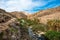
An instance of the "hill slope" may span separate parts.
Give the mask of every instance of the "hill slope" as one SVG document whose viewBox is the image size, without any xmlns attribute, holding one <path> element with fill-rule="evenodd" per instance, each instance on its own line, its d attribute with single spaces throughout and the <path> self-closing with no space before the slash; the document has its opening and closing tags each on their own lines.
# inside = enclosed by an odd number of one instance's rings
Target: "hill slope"
<svg viewBox="0 0 60 40">
<path fill-rule="evenodd" d="M 28 18 L 32 19 L 37 18 L 39 19 L 41 23 L 46 23 L 48 19 L 49 20 L 56 19 L 60 19 L 60 7 L 56 7 L 58 8 L 55 8 L 44 10 L 38 12 L 33 14 Z"/>
<path fill-rule="evenodd" d="M 27 15 L 26 15 L 28 13 L 24 12 L 18 12 L 17 11 L 9 13 L 15 16 L 15 17 L 20 19 L 21 18 L 27 18 Z M 26 13 L 26 14 L 25 14 L 25 13 Z"/>
</svg>

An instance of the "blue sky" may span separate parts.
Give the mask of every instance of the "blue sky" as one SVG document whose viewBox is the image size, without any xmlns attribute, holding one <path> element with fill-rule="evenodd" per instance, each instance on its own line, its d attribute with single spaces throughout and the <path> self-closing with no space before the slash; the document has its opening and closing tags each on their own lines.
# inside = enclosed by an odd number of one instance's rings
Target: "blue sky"
<svg viewBox="0 0 60 40">
<path fill-rule="evenodd" d="M 0 0 L 0 8 L 4 9 L 9 12 L 16 11 L 25 11 L 30 13 L 34 13 L 38 11 L 43 10 L 50 8 L 52 8 L 60 6 L 60 0 Z"/>
</svg>

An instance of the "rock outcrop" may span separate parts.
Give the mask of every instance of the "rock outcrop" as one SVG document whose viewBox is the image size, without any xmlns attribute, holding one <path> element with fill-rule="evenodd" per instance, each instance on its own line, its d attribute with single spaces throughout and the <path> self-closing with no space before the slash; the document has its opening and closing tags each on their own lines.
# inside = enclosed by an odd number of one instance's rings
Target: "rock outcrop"
<svg viewBox="0 0 60 40">
<path fill-rule="evenodd" d="M 2 35 L 2 39 L 1 37 L 0 40 L 20 40 L 20 35 L 21 37 L 20 32 L 20 26 L 16 18 L 4 10 L 0 9 L 0 35 L 2 32 L 3 37 Z"/>
<path fill-rule="evenodd" d="M 28 35 L 29 34 L 24 31 L 26 30 L 22 30 L 26 28 L 21 28 L 21 27 L 17 19 L 23 18 L 27 18 L 27 15 L 24 14 L 24 12 L 10 12 L 12 13 L 8 12 L 4 11 L 6 10 L 0 9 L 0 40 L 30 40 Z"/>
</svg>

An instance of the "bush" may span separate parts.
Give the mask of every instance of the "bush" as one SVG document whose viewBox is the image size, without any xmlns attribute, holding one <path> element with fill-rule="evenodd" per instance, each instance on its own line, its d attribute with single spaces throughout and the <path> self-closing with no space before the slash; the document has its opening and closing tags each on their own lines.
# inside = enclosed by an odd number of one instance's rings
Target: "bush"
<svg viewBox="0 0 60 40">
<path fill-rule="evenodd" d="M 20 22 L 20 26 L 26 29 L 27 28 L 28 30 L 28 27 L 32 26 L 32 28 L 33 32 L 42 31 L 46 31 L 47 29 L 46 30 L 46 25 L 38 22 L 40 21 L 37 19 L 32 20 L 28 19 L 19 19 L 18 21 Z"/>
<path fill-rule="evenodd" d="M 33 25 L 32 29 L 35 33 L 35 31 L 38 32 L 36 31 L 41 31 L 45 32 L 46 30 L 46 25 L 42 24 L 36 24 L 38 25 Z"/>
<path fill-rule="evenodd" d="M 60 32 L 52 31 L 47 31 L 45 35 L 51 40 L 60 40 Z"/>
<path fill-rule="evenodd" d="M 49 30 L 59 31 L 60 32 L 59 28 L 60 26 L 60 20 L 56 19 L 52 20 L 48 20 L 47 22 L 47 25 L 49 29 L 47 30 L 51 29 Z"/>
</svg>

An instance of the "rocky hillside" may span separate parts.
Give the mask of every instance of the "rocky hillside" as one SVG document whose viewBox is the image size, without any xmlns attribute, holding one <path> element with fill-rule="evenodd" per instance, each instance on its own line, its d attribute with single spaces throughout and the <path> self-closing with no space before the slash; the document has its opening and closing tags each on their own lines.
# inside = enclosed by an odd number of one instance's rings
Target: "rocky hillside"
<svg viewBox="0 0 60 40">
<path fill-rule="evenodd" d="M 60 7 L 55 7 L 57 8 L 45 9 L 47 10 L 42 10 L 38 12 L 33 14 L 29 14 L 25 12 L 16 12 L 18 11 L 12 12 L 8 12 L 9 14 L 10 15 L 16 18 L 20 18 L 18 19 L 23 18 L 34 19 L 35 18 L 39 19 L 41 22 L 42 23 L 46 22 L 45 23 L 48 21 L 46 20 L 55 19 L 59 19 L 60 17 L 59 18 L 60 14 Z M 0 11 L 1 13 L 2 11 L 3 10 Z M 5 12 L 4 9 L 3 11 Z"/>
<path fill-rule="evenodd" d="M 0 27 L 1 29 L 0 30 L 5 30 L 7 27 L 8 26 L 4 24 L 9 21 L 12 17 L 12 16 L 8 14 L 5 10 L 0 9 Z M 3 26 L 4 26 L 4 27 L 3 28 Z"/>
<path fill-rule="evenodd" d="M 20 19 L 21 18 L 27 18 L 27 15 L 25 15 L 29 13 L 23 12 L 18 12 L 17 11 L 9 13 L 15 16 L 15 17 Z"/>
<path fill-rule="evenodd" d="M 48 19 L 49 20 L 56 19 L 60 19 L 60 7 L 56 7 L 58 8 L 46 9 L 48 10 L 42 10 L 36 13 L 33 14 L 28 18 L 32 19 L 36 18 L 40 20 L 41 23 L 46 23 Z"/>
<path fill-rule="evenodd" d="M 20 29 L 19 21 L 18 23 L 17 18 L 20 19 L 20 18 L 24 18 L 31 19 L 31 20 L 35 18 L 39 20 L 41 24 L 42 23 L 45 23 L 46 24 L 48 20 L 56 19 L 60 19 L 60 7 L 56 7 L 58 8 L 55 8 L 44 10 L 38 12 L 33 14 L 29 14 L 25 12 L 16 12 L 18 11 L 12 12 L 7 12 L 5 11 L 6 10 L 0 9 L 0 34 L 4 33 L 3 34 L 3 38 L 2 36 L 1 40 L 20 40 L 21 39 L 21 35 L 23 37 L 22 40 L 27 39 L 28 36 L 29 35 L 23 33 L 24 30 L 21 28 Z M 25 37 L 25 35 L 27 35 L 27 37 Z M 22 35 L 24 35 L 24 38 L 23 36 Z"/>
<path fill-rule="evenodd" d="M 27 15 L 25 15 L 23 12 L 11 12 L 11 13 L 10 12 L 6 12 L 5 10 L 2 9 L 0 9 L 0 40 L 21 40 L 22 39 L 22 40 L 28 39 L 28 34 L 26 34 L 25 32 L 23 33 L 24 30 L 20 26 L 19 22 L 17 21 L 17 18 L 21 19 L 20 18 L 27 18 Z M 24 34 L 25 33 L 25 34 Z M 24 35 L 24 36 L 23 35 Z M 26 36 L 25 36 L 26 35 Z"/>
<path fill-rule="evenodd" d="M 10 25 L 12 23 L 16 22 L 18 17 L 19 19 L 22 18 L 27 18 L 27 15 L 24 14 L 24 12 L 10 12 L 12 13 L 8 12 L 4 11 L 6 10 L 0 9 L 0 30 L 6 30 L 9 24 Z M 2 26 L 3 26 L 3 27 L 2 28 Z"/>
<path fill-rule="evenodd" d="M 60 7 L 56 7 L 58 8 L 46 9 L 48 10 L 42 10 L 38 12 L 33 14 L 29 14 L 25 12 L 16 12 L 18 11 L 12 12 L 7 12 L 4 10 L 0 9 L 0 25 L 3 24 L 5 24 L 7 23 L 10 24 L 8 23 L 12 18 L 13 22 L 16 18 L 20 18 L 18 19 L 23 18 L 34 19 L 35 18 L 39 19 L 41 23 L 46 23 L 48 19 L 49 20 L 56 19 L 60 19 Z M 14 19 L 14 20 L 13 21 L 13 19 Z"/>
<path fill-rule="evenodd" d="M 2 9 L 0 9 L 0 40 L 14 40 L 12 39 L 17 40 L 21 39 L 20 38 L 20 29 L 19 24 L 17 20 L 14 16 L 15 15 L 10 14 L 4 10 Z M 16 32 L 13 30 L 16 30 L 17 29 L 19 31 Z M 2 37 L 1 39 L 1 35 L 3 35 Z M 13 35 L 14 37 L 15 38 L 12 37 Z M 13 31 L 14 31 L 15 32 L 11 32 Z M 11 33 L 12 33 L 12 34 L 11 35 Z M 17 34 L 18 34 L 19 35 L 17 35 Z M 18 36 L 18 39 L 17 37 Z"/>
</svg>

